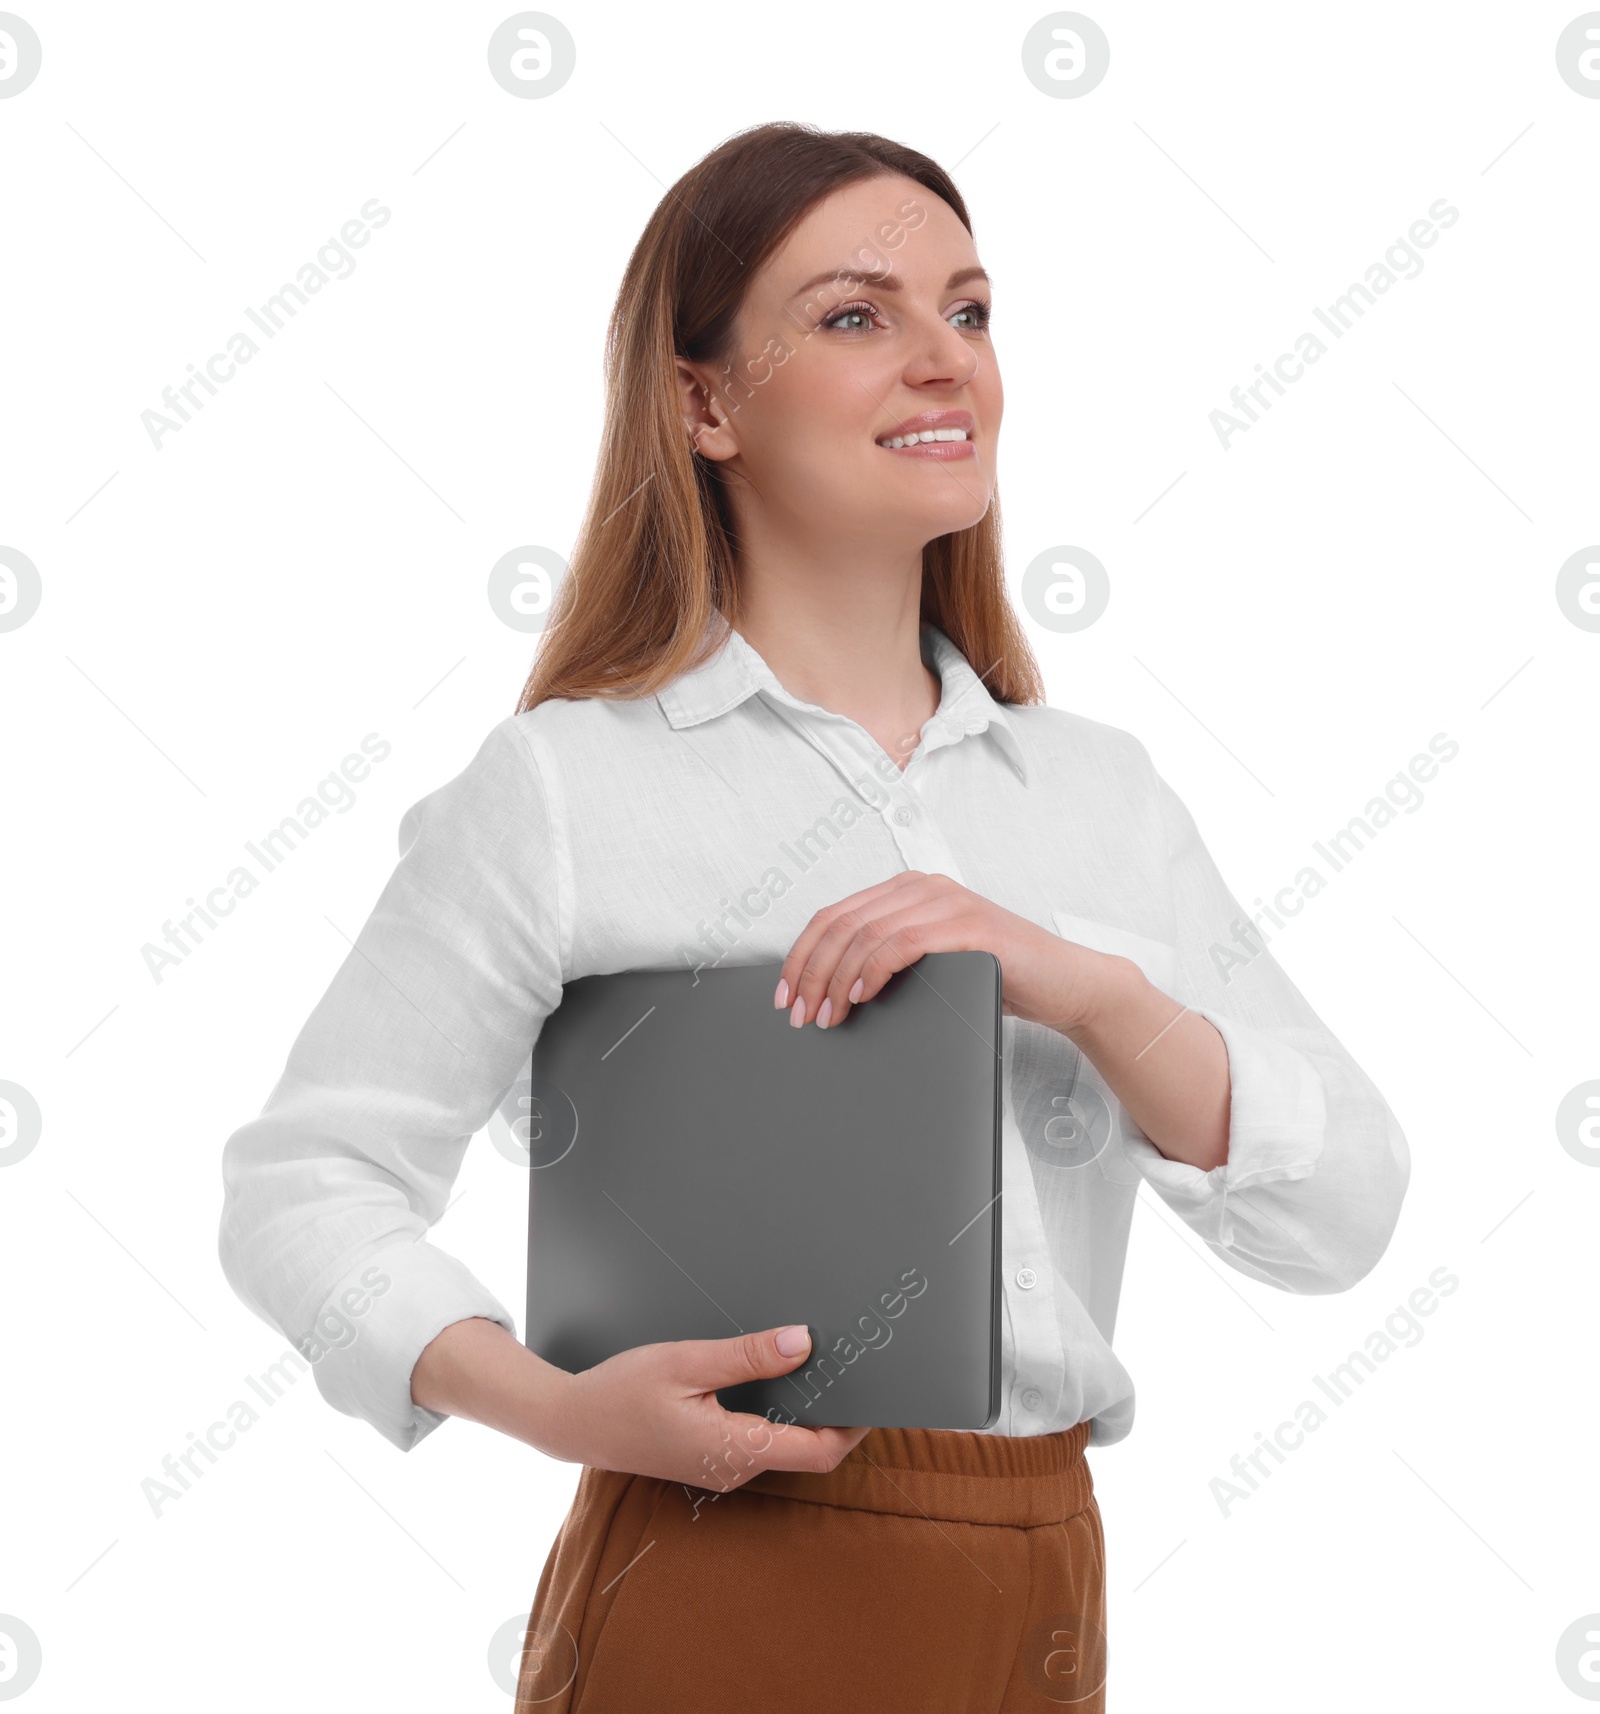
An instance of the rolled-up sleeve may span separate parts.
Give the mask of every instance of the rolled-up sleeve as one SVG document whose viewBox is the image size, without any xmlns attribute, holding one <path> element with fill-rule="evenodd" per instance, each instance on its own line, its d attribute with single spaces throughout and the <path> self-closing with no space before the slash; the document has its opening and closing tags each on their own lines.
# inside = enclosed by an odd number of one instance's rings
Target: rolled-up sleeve
<svg viewBox="0 0 1600 1714">
<path fill-rule="evenodd" d="M 444 1211 L 467 1145 L 522 1074 L 543 1021 L 561 997 L 560 873 L 550 801 L 524 716 L 494 726 L 465 770 L 408 809 L 400 824 L 400 860 L 331 983 L 300 1031 L 260 1115 L 233 1132 L 223 1147 L 219 1254 L 225 1275 L 242 1301 L 311 1358 L 317 1387 L 334 1408 L 367 1421 L 401 1450 L 408 1450 L 445 1419 L 411 1401 L 411 1372 L 421 1351 L 445 1326 L 467 1317 L 486 1316 L 516 1334 L 516 1318 L 463 1264 L 424 1236 Z"/>
<path fill-rule="evenodd" d="M 1395 1228 L 1409 1179 L 1409 1151 L 1401 1128 L 1378 1090 L 1297 990 L 1221 877 L 1185 804 L 1151 767 L 1174 905 L 1178 961 L 1172 996 L 1211 1022 L 1226 1044 L 1231 1082 L 1228 1159 L 1210 1172 L 1167 1158 L 1140 1133 L 1124 1138 L 1125 1153 L 1168 1205 L 1229 1265 L 1251 1277 L 1300 1294 L 1332 1293 L 1355 1285 L 1381 1258 Z"/>
</svg>

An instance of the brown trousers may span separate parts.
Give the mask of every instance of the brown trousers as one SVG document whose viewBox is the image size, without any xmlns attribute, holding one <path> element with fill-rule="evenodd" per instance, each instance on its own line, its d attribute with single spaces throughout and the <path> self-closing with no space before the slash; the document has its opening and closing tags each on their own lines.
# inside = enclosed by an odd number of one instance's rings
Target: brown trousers
<svg viewBox="0 0 1600 1714">
<path fill-rule="evenodd" d="M 725 1492 L 586 1466 L 539 1581 L 523 1653 L 515 1714 L 752 1714 L 764 1707 L 818 1714 L 1043 1714 L 1052 1709 L 1104 1714 L 1106 1658 L 1105 1555 L 1101 1520 L 1086 1459 L 1089 1424 L 1035 1437 L 876 1427 L 828 1474 L 765 1472 Z"/>
</svg>

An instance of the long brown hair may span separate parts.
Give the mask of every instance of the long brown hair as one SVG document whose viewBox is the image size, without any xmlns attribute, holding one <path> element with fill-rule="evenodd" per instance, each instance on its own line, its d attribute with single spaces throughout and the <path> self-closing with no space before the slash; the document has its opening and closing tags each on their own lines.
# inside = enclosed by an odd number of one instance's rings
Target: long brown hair
<svg viewBox="0 0 1600 1714">
<path fill-rule="evenodd" d="M 966 206 L 949 175 L 927 156 L 870 132 L 825 132 L 799 123 L 776 122 L 735 133 L 683 175 L 656 207 L 629 259 L 609 325 L 605 357 L 607 396 L 601 448 L 588 507 L 516 713 L 550 698 L 650 696 L 699 661 L 706 629 L 718 611 L 734 622 L 740 601 L 732 520 L 716 463 L 695 455 L 684 430 L 675 358 L 728 364 L 739 306 L 755 273 L 818 201 L 845 184 L 880 175 L 903 174 L 946 202 L 971 232 Z M 921 618 L 948 634 L 1001 703 L 1043 702 L 1040 671 L 1006 593 L 997 494 L 977 524 L 930 540 L 923 549 Z"/>
</svg>

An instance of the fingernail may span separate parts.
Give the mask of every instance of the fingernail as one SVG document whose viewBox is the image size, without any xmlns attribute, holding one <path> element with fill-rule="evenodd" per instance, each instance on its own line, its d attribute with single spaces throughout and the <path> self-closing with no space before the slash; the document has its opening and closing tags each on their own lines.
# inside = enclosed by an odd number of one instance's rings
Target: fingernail
<svg viewBox="0 0 1600 1714">
<path fill-rule="evenodd" d="M 864 979 L 859 977 L 852 986 L 848 996 L 851 1003 L 859 1002 L 864 986 Z"/>
<path fill-rule="evenodd" d="M 805 1001 L 803 996 L 796 999 L 790 1013 L 791 1026 L 798 1027 L 804 1024 L 805 1018 Z"/>
<path fill-rule="evenodd" d="M 825 996 L 818 1013 L 816 1023 L 819 1028 L 826 1028 L 832 1016 L 831 996 Z"/>
<path fill-rule="evenodd" d="M 783 1008 L 788 1002 L 788 985 L 786 979 L 780 979 L 777 985 L 774 1001 L 775 1008 Z"/>
<path fill-rule="evenodd" d="M 786 1356 L 794 1356 L 803 1353 L 811 1343 L 809 1333 L 806 1325 L 791 1325 L 780 1330 L 776 1337 L 776 1345 L 779 1352 Z"/>
</svg>

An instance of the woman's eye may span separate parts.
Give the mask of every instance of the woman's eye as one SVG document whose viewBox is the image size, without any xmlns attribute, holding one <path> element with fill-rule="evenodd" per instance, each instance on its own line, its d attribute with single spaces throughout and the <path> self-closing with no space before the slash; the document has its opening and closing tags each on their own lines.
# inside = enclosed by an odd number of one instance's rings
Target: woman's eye
<svg viewBox="0 0 1600 1714">
<path fill-rule="evenodd" d="M 845 331 L 870 331 L 875 314 L 871 306 L 864 304 L 844 305 L 824 321 L 822 326 Z M 990 325 L 991 307 L 987 302 L 974 301 L 953 312 L 948 319 L 963 331 L 984 331 Z"/>
</svg>

